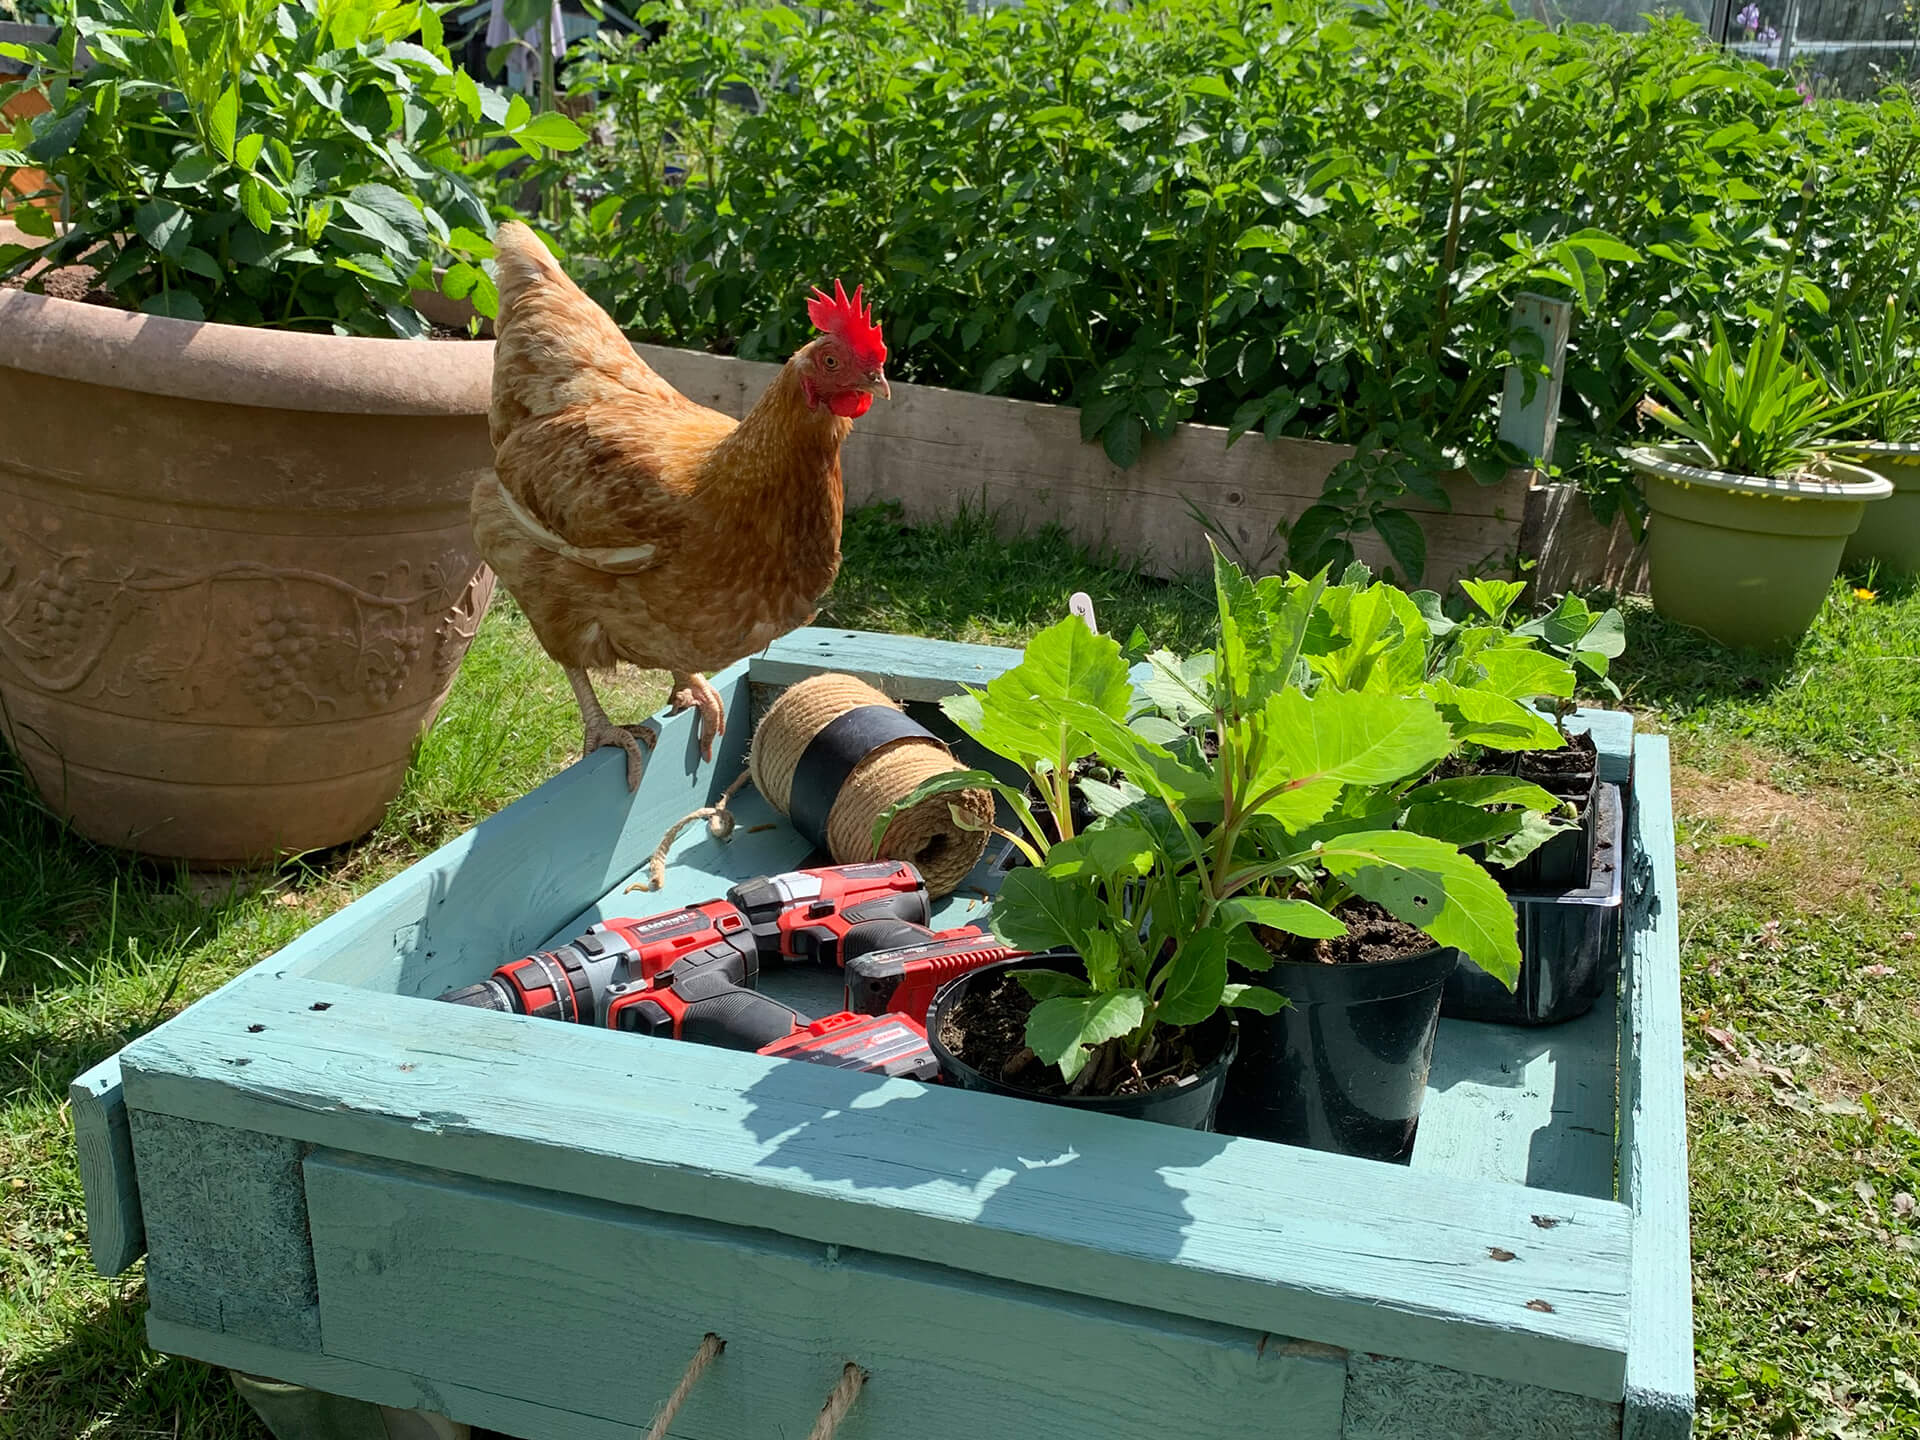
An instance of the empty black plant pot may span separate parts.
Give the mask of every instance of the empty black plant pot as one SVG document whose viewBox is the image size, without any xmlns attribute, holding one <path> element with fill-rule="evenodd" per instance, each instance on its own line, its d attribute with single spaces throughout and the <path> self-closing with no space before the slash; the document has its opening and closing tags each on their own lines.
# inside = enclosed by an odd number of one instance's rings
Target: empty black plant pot
<svg viewBox="0 0 1920 1440">
<path fill-rule="evenodd" d="M 1508 893 L 1518 918 L 1523 963 L 1512 992 L 1465 958 L 1445 983 L 1441 1013 L 1448 1018 L 1521 1025 L 1557 1024 L 1585 1015 L 1614 982 L 1621 953 L 1624 886 L 1625 802 L 1620 786 L 1603 783 L 1591 812 L 1598 818 L 1589 868 L 1575 885 L 1538 893 Z"/>
<path fill-rule="evenodd" d="M 1374 963 L 1328 964 L 1280 960 L 1259 980 L 1288 998 L 1290 1005 L 1272 1017 L 1244 1016 L 1238 1056 L 1229 1077 L 1217 1125 L 1222 1132 L 1385 1161 L 1404 1161 L 1410 1153 L 1429 1071 L 1443 988 L 1461 958 L 1457 949 L 1439 947 L 1414 955 Z"/>
<path fill-rule="evenodd" d="M 997 985 L 1001 976 L 1014 970 L 1072 968 L 1077 964 L 1076 956 L 1053 954 L 1002 961 L 959 976 L 940 988 L 927 1012 L 927 1036 L 945 1081 L 960 1088 L 1200 1130 L 1211 1130 L 1240 1033 L 1233 1013 L 1223 1009 L 1191 1030 L 1191 1044 L 1201 1063 L 1196 1073 L 1137 1095 L 1106 1097 L 1051 1095 L 988 1076 L 956 1056 L 941 1037 L 956 1006 L 970 993 Z"/>
</svg>

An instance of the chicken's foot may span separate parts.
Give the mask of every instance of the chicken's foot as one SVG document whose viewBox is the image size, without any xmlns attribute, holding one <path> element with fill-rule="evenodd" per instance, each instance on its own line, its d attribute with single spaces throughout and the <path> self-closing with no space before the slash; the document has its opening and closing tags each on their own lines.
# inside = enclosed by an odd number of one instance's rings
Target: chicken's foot
<svg viewBox="0 0 1920 1440">
<path fill-rule="evenodd" d="M 724 710 L 719 694 L 705 677 L 696 673 L 675 673 L 673 677 L 674 687 L 670 697 L 671 711 L 677 714 L 689 709 L 695 709 L 701 718 L 699 732 L 703 757 L 711 762 L 714 741 L 725 734 Z"/>
<path fill-rule="evenodd" d="M 598 699 L 587 672 L 583 669 L 565 666 L 565 673 L 573 690 L 584 720 L 583 759 L 600 747 L 615 746 L 627 751 L 627 781 L 630 792 L 636 789 L 643 769 L 643 756 L 657 743 L 658 733 L 649 725 L 631 727 L 616 725 L 610 720 Z"/>
</svg>

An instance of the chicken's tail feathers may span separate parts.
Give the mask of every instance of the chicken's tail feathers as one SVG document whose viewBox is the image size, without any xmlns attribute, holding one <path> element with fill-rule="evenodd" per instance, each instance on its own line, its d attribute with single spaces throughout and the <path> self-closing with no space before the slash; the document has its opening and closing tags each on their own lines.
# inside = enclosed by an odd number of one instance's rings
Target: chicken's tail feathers
<svg viewBox="0 0 1920 1440">
<path fill-rule="evenodd" d="M 554 282 L 572 288 L 559 263 L 543 241 L 526 225 L 518 221 L 505 221 L 498 226 L 495 238 L 496 283 L 499 295 L 500 322 L 504 323 L 520 300 L 537 285 Z"/>
</svg>

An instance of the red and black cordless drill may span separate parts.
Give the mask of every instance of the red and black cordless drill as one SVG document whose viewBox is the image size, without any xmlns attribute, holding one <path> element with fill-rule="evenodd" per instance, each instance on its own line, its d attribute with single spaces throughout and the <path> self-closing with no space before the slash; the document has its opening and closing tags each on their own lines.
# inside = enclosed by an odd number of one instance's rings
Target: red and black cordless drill
<svg viewBox="0 0 1920 1440">
<path fill-rule="evenodd" d="M 688 1040 L 885 1074 L 932 1080 L 938 1072 L 921 1027 L 911 1016 L 843 1013 L 815 1021 L 754 990 L 764 946 L 770 959 L 837 958 L 849 936 L 871 946 L 901 933 L 930 936 L 923 924 L 908 924 L 901 916 L 926 916 L 930 907 L 923 880 L 910 864 L 884 862 L 771 875 L 734 887 L 757 911 L 722 900 L 642 919 L 612 919 L 596 925 L 570 943 L 501 965 L 487 980 L 439 996 L 450 1003 Z"/>
<path fill-rule="evenodd" d="M 687 955 L 726 941 L 736 943 L 752 954 L 755 944 L 744 915 L 727 901 L 711 902 L 642 919 L 615 918 L 590 927 L 585 933 L 557 949 L 531 954 L 498 967 L 485 981 L 441 994 L 440 1001 L 596 1026 L 610 1022 L 604 1018 L 608 991 L 615 983 L 653 976 Z"/>
<path fill-rule="evenodd" d="M 727 900 L 747 917 L 765 960 L 840 966 L 850 954 L 870 953 L 891 944 L 912 943 L 914 935 L 925 935 L 932 904 L 925 882 L 912 864 L 899 861 L 878 861 L 763 876 L 740 883 L 727 892 Z"/>
<path fill-rule="evenodd" d="M 815 1021 L 752 988 L 758 979 L 758 952 L 735 934 L 684 956 L 651 976 L 609 986 L 605 1022 L 610 1028 L 893 1076 L 933 1080 L 939 1071 L 921 1025 L 906 1015 L 855 1015 L 847 1011 Z"/>
</svg>

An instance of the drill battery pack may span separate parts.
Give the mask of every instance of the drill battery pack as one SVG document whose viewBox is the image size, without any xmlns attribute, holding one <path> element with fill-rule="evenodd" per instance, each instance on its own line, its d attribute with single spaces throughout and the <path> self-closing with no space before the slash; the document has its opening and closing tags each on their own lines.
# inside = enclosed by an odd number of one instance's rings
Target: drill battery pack
<svg viewBox="0 0 1920 1440">
<path fill-rule="evenodd" d="M 844 1012 L 805 1024 L 786 1037 L 760 1048 L 758 1053 L 893 1077 L 931 1082 L 938 1078 L 939 1068 L 926 1039 L 924 1028 L 908 1016 L 894 1014 L 871 1016 Z"/>
<path fill-rule="evenodd" d="M 870 1016 L 897 1012 L 923 1024 L 935 994 L 948 980 L 997 961 L 1023 956 L 1026 952 L 1006 945 L 980 927 L 968 926 L 931 937 L 923 942 L 850 958 L 845 965 L 845 1004 L 849 1011 Z"/>
</svg>

